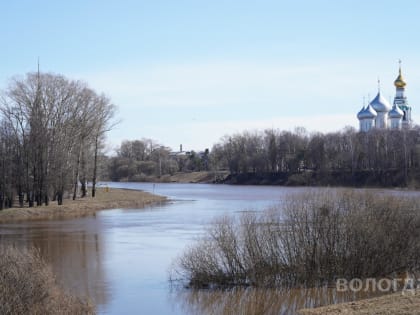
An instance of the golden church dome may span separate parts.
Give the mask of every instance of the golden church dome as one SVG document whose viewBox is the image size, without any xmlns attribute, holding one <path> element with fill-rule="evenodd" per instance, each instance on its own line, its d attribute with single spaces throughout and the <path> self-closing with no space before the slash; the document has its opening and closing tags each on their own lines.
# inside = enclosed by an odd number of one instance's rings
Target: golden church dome
<svg viewBox="0 0 420 315">
<path fill-rule="evenodd" d="M 398 88 L 404 88 L 406 86 L 406 82 L 405 82 L 403 77 L 401 73 L 401 66 L 399 69 L 399 74 L 395 81 L 394 80 L 394 85 Z"/>
</svg>

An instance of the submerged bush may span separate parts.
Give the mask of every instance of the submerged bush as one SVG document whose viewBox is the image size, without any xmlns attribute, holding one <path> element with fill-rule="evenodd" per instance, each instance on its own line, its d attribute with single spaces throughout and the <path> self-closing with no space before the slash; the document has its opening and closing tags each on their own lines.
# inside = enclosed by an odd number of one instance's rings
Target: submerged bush
<svg viewBox="0 0 420 315">
<path fill-rule="evenodd" d="M 53 275 L 50 269 L 41 258 L 38 251 L 34 250 L 19 250 L 13 247 L 0 248 L 0 313 L 5 315 L 14 314 L 94 314 L 94 308 L 88 303 L 63 291 L 57 284 Z"/>
<path fill-rule="evenodd" d="M 327 284 L 339 278 L 360 278 L 384 276 L 396 271 L 417 270 L 420 264 L 420 205 L 417 200 L 406 195 L 393 195 L 376 192 L 365 192 L 350 190 L 330 190 L 324 191 L 315 190 L 288 196 L 279 207 L 261 212 L 245 212 L 238 218 L 224 216 L 213 223 L 204 237 L 188 249 L 175 263 L 174 272 L 194 287 L 248 285 L 262 287 L 313 285 Z"/>
</svg>

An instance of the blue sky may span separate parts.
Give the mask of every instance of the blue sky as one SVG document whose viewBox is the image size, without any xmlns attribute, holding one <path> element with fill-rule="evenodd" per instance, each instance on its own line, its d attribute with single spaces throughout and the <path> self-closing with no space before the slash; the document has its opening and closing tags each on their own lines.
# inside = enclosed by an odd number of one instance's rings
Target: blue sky
<svg viewBox="0 0 420 315">
<path fill-rule="evenodd" d="M 8 80 L 13 76 L 35 70 L 38 56 L 42 71 L 59 73 L 71 78 L 83 80 L 98 91 L 107 94 L 118 107 L 121 124 L 109 133 L 110 148 L 124 139 L 152 138 L 175 149 L 182 143 L 186 149 L 199 150 L 213 145 L 222 135 L 242 131 L 268 128 L 291 129 L 301 125 L 311 131 L 336 131 L 347 125 L 357 126 L 355 115 L 362 105 L 364 96 L 373 98 L 377 90 L 377 78 L 381 78 L 381 89 L 388 100 L 394 96 L 393 82 L 398 72 L 398 58 L 403 60 L 403 72 L 407 82 L 407 94 L 416 122 L 420 121 L 420 67 L 418 32 L 420 28 L 420 1 L 263 1 L 198 1 L 88 1 L 41 1 L 20 0 L 0 2 L 0 31 L 1 47 L 0 88 L 6 88 Z"/>
</svg>

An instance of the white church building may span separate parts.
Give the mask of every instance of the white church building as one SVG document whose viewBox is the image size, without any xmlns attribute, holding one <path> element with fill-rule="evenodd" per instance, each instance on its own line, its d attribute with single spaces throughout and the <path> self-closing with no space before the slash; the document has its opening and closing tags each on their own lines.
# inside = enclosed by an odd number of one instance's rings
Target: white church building
<svg viewBox="0 0 420 315">
<path fill-rule="evenodd" d="M 366 132 L 374 128 L 379 129 L 400 129 L 404 128 L 407 129 L 411 128 L 412 123 L 411 114 L 411 108 L 408 104 L 405 94 L 405 90 L 406 82 L 405 82 L 401 72 L 401 64 L 400 62 L 399 74 L 394 83 L 396 90 L 396 94 L 392 105 L 383 97 L 379 87 L 377 96 L 366 106 L 363 106 L 362 109 L 358 112 L 357 117 L 359 121 L 359 127 L 361 132 Z"/>
</svg>

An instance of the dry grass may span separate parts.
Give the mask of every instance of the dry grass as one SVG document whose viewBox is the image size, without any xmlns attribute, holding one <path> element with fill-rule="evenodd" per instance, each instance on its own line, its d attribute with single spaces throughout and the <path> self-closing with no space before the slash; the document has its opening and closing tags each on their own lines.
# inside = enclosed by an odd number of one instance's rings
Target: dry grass
<svg viewBox="0 0 420 315">
<path fill-rule="evenodd" d="M 418 290 L 414 295 L 407 293 L 403 296 L 402 293 L 396 293 L 375 298 L 346 303 L 311 309 L 306 309 L 299 311 L 299 314 L 304 315 L 416 315 L 420 314 L 420 293 Z"/>
<path fill-rule="evenodd" d="M 20 251 L 13 247 L 8 247 L 4 248 L 0 248 L 0 314 L 6 315 L 19 314 L 49 315 L 50 314 L 95 314 L 93 304 L 71 295 L 58 286 L 50 269 L 41 258 L 38 251 L 34 250 L 30 250 Z"/>
<path fill-rule="evenodd" d="M 172 175 L 166 174 L 159 178 L 155 176 L 145 177 L 140 180 L 142 181 L 153 182 L 176 183 L 211 183 L 218 182 L 224 179 L 228 176 L 228 172 L 222 171 L 217 172 L 209 171 L 198 171 L 196 172 L 179 172 Z"/>
<path fill-rule="evenodd" d="M 173 175 L 169 178 L 169 181 L 173 182 L 186 183 L 211 183 L 225 178 L 228 176 L 228 172 L 219 172 L 199 171 L 201 172 L 177 173 Z"/>
<path fill-rule="evenodd" d="M 88 197 L 75 200 L 64 200 L 64 204 L 60 206 L 53 202 L 48 206 L 43 206 L 28 208 L 13 208 L 0 211 L 0 223 L 4 223 L 24 221 L 43 220 L 64 219 L 87 216 L 91 215 L 100 210 L 120 208 L 141 208 L 151 204 L 165 201 L 166 197 L 154 195 L 146 192 L 133 190 L 115 189 L 108 189 L 102 188 L 97 190 L 97 194 L 95 198 Z"/>
</svg>

